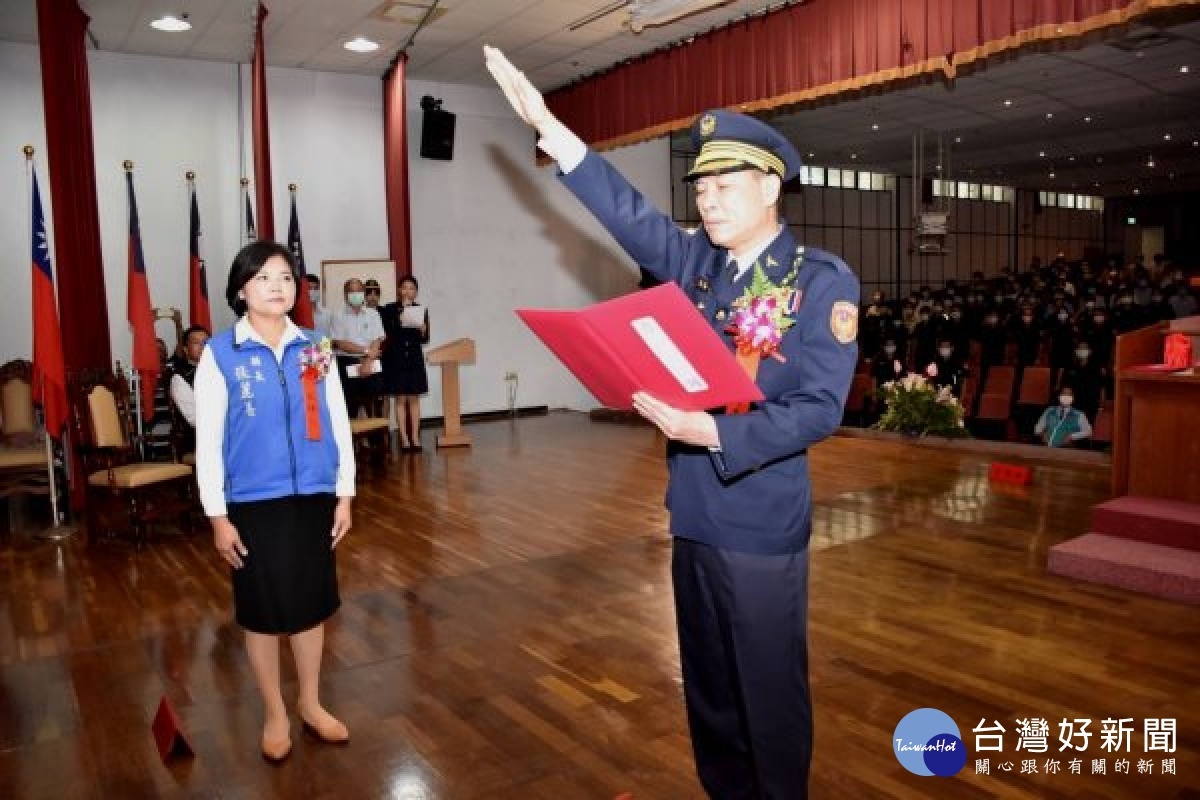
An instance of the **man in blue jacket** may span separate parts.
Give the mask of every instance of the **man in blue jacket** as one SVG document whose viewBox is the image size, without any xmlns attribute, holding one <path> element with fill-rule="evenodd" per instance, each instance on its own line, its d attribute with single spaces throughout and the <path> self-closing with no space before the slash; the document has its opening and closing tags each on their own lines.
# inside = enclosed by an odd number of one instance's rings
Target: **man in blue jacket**
<svg viewBox="0 0 1200 800">
<path fill-rule="evenodd" d="M 690 133 L 699 152 L 689 173 L 703 227 L 693 234 L 680 229 L 548 111 L 538 90 L 495 49 L 485 48 L 488 67 L 519 116 L 539 133 L 539 147 L 557 161 L 563 181 L 642 269 L 661 281 L 675 281 L 754 373 L 766 401 L 744 411 L 683 412 L 639 391 L 633 406 L 668 436 L 669 485 L 667 495 L 673 538 L 672 571 L 688 719 L 700 782 L 713 798 L 806 798 L 812 739 L 806 639 L 808 551 L 812 515 L 807 450 L 838 427 L 857 358 L 858 279 L 838 256 L 796 244 L 779 213 L 782 184 L 800 172 L 799 154 L 785 137 L 754 118 L 717 109 L 698 116 Z"/>
</svg>

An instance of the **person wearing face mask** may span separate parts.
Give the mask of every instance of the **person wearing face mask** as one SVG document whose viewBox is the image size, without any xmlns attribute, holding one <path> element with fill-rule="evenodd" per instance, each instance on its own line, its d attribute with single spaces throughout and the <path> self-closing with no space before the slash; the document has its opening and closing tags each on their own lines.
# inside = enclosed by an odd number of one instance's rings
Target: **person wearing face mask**
<svg viewBox="0 0 1200 800">
<path fill-rule="evenodd" d="M 1138 278 L 1135 288 L 1133 290 L 1133 301 L 1136 306 L 1140 307 L 1149 305 L 1152 302 L 1153 290 L 1150 285 L 1150 278 L 1144 275 Z"/>
<path fill-rule="evenodd" d="M 1146 307 L 1144 313 L 1145 324 L 1151 324 L 1172 319 L 1174 316 L 1173 310 L 1167 302 L 1163 292 L 1159 289 L 1155 288 L 1152 294 L 1151 301 Z"/>
<path fill-rule="evenodd" d="M 1032 306 L 1026 306 L 1021 309 L 1018 317 L 1014 320 L 1013 335 L 1017 345 L 1017 364 L 1019 368 L 1036 363 L 1040 350 L 1044 332 Z"/>
<path fill-rule="evenodd" d="M 1001 317 L 994 309 L 990 309 L 984 313 L 982 325 L 977 336 L 981 346 L 981 380 L 986 380 L 986 375 L 991 366 L 1004 364 L 1008 339 L 1008 333 L 1001 325 Z"/>
<path fill-rule="evenodd" d="M 1060 309 L 1049 322 L 1047 332 L 1050 342 L 1050 365 L 1056 373 L 1070 365 L 1073 357 L 1074 343 L 1078 337 L 1077 326 L 1072 320 L 1066 309 Z"/>
<path fill-rule="evenodd" d="M 934 318 L 930 309 L 922 307 L 918 314 L 918 320 L 913 330 L 912 337 L 915 342 L 915 364 L 920 365 L 929 363 L 935 355 L 937 339 L 939 332 L 938 320 Z"/>
<path fill-rule="evenodd" d="M 1059 387 L 1072 386 L 1075 406 L 1091 418 L 1095 417 L 1100 404 L 1101 394 L 1106 382 L 1106 372 L 1096 360 L 1089 343 L 1084 339 L 1076 343 L 1073 362 L 1060 374 L 1058 382 Z"/>
<path fill-rule="evenodd" d="M 321 337 L 328 337 L 330 333 L 331 313 L 322 305 L 321 281 L 320 277 L 310 272 L 306 277 L 306 285 L 314 317 L 314 331 Z"/>
<path fill-rule="evenodd" d="M 1169 298 L 1168 302 L 1172 309 L 1174 317 L 1178 319 L 1197 314 L 1197 301 L 1195 296 L 1182 279 L 1182 273 L 1179 273 L 1181 277 L 1176 285 L 1174 294 Z"/>
<path fill-rule="evenodd" d="M 1059 389 L 1058 405 L 1047 408 L 1040 417 L 1033 432 L 1049 447 L 1063 447 L 1074 446 L 1090 437 L 1092 433 L 1091 426 L 1087 417 L 1082 411 L 1074 407 L 1074 390 L 1069 386 L 1064 386 Z"/>
<path fill-rule="evenodd" d="M 1077 314 L 1075 320 L 1077 324 L 1086 324 L 1098 308 L 1103 308 L 1101 301 L 1094 292 L 1095 287 L 1092 287 L 1085 299 L 1080 310 Z"/>
<path fill-rule="evenodd" d="M 382 386 L 379 359 L 386 336 L 378 310 L 366 306 L 365 284 L 357 278 L 351 278 L 344 283 L 345 309 L 334 316 L 330 324 L 330 332 L 346 394 L 346 402 L 351 419 L 357 417 L 360 411 L 381 394 Z"/>
<path fill-rule="evenodd" d="M 962 385 L 965 374 L 963 359 L 958 355 L 953 341 L 943 336 L 938 342 L 936 355 L 926 368 L 926 374 L 934 385 L 938 387 L 949 387 L 955 396 L 961 396 Z"/>
<path fill-rule="evenodd" d="M 1111 321 L 1114 332 L 1119 335 L 1132 331 L 1139 327 L 1140 314 L 1134 302 L 1132 293 L 1127 290 L 1121 292 L 1116 296 L 1115 305 L 1111 313 Z"/>
<path fill-rule="evenodd" d="M 866 358 L 873 358 L 877 353 L 884 333 L 890 322 L 890 309 L 883 303 L 882 292 L 877 292 L 873 295 L 871 304 L 865 307 L 860 315 L 862 319 L 859 332 L 859 344 L 862 355 Z"/>
<path fill-rule="evenodd" d="M 970 343 L 970 332 L 961 306 L 956 303 L 947 306 L 946 319 L 942 327 L 942 336 L 951 340 L 959 353 L 964 354 L 969 353 Z"/>
<path fill-rule="evenodd" d="M 884 341 L 879 353 L 872 361 L 871 373 L 877 387 L 881 387 L 884 383 L 902 378 L 907 372 L 903 362 L 903 353 L 896 338 L 888 335 Z"/>
<path fill-rule="evenodd" d="M 893 316 L 888 321 L 884 337 L 885 342 L 888 338 L 893 340 L 897 348 L 896 353 L 896 357 L 905 362 L 907 358 L 907 350 L 910 337 L 910 332 L 908 327 L 900 316 Z"/>
<path fill-rule="evenodd" d="M 885 303 L 885 294 L 881 291 L 876 291 L 872 293 L 870 305 L 865 309 L 865 316 L 869 317 L 880 316 L 887 307 Z"/>
</svg>

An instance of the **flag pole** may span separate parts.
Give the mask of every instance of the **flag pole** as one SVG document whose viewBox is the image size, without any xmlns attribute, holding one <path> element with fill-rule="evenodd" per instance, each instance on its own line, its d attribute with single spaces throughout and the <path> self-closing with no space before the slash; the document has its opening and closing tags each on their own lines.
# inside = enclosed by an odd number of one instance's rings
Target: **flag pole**
<svg viewBox="0 0 1200 800">
<path fill-rule="evenodd" d="M 49 491 L 52 515 L 52 524 L 36 534 L 37 538 L 48 540 L 59 541 L 69 538 L 76 533 L 77 527 L 63 523 L 58 506 L 58 494 L 53 445 L 49 431 L 45 431 L 43 437 L 46 455 Z M 27 169 L 32 171 L 32 162 L 35 152 L 34 146 L 25 145 L 23 151 L 26 157 Z M 46 398 L 44 374 L 38 376 L 41 383 L 41 397 Z"/>
<path fill-rule="evenodd" d="M 63 522 L 58 506 L 57 483 L 52 438 L 47 431 L 44 437 L 46 454 L 52 515 L 52 523 L 36 534 L 37 538 L 54 541 L 61 541 L 71 537 L 77 532 L 77 527 Z M 66 462 L 64 444 L 64 467 Z M 44 388 L 44 375 L 41 382 Z"/>
</svg>

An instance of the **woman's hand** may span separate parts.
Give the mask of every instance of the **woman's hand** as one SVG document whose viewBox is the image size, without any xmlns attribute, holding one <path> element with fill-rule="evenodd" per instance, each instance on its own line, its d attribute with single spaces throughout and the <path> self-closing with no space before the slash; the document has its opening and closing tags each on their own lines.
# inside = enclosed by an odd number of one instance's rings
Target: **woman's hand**
<svg viewBox="0 0 1200 800">
<path fill-rule="evenodd" d="M 334 521 L 332 531 L 332 543 L 331 548 L 336 548 L 338 544 L 352 526 L 352 497 L 339 497 L 337 503 L 334 514 Z"/>
<path fill-rule="evenodd" d="M 235 526 L 229 520 L 227 516 L 211 518 L 214 546 L 220 556 L 235 569 L 239 569 L 244 566 L 243 557 L 248 556 L 248 550 L 244 545 Z"/>
</svg>

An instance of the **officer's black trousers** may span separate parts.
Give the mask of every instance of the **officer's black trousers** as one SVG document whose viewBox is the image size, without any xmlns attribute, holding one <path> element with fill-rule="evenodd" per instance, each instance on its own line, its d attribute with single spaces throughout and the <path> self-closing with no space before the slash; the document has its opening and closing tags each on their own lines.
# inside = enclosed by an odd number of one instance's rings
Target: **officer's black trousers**
<svg viewBox="0 0 1200 800">
<path fill-rule="evenodd" d="M 808 683 L 806 627 L 808 552 L 766 556 L 727 551 L 678 537 L 674 539 L 672 569 L 687 712 L 698 774 L 707 793 L 715 800 L 804 800 L 812 748 L 812 714 Z"/>
</svg>

